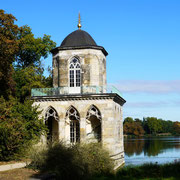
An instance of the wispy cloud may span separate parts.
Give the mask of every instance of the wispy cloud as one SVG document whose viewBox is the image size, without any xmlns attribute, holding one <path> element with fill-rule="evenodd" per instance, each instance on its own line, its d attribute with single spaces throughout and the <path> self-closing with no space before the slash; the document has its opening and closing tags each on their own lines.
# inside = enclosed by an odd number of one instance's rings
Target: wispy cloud
<svg viewBox="0 0 180 180">
<path fill-rule="evenodd" d="M 166 106 L 171 106 L 171 104 L 167 102 L 161 101 L 154 102 L 150 102 L 146 101 L 148 102 L 128 102 L 123 106 L 130 108 L 150 108 L 165 107 L 165 106 L 168 107 Z"/>
<path fill-rule="evenodd" d="M 180 94 L 180 80 L 162 81 L 158 81 L 146 80 L 148 81 L 140 80 L 122 80 L 115 84 L 114 84 L 121 92 L 126 93 L 159 93 L 157 94 L 164 93 L 176 93 Z"/>
</svg>

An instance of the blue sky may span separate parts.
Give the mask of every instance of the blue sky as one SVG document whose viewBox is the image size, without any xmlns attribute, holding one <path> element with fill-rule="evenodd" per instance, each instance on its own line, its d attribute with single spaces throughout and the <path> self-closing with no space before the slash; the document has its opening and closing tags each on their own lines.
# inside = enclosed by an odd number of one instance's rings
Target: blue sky
<svg viewBox="0 0 180 180">
<path fill-rule="evenodd" d="M 107 79 L 109 84 L 114 84 L 119 88 L 127 102 L 124 106 L 124 117 L 128 116 L 141 118 L 151 116 L 165 119 L 166 120 L 180 121 L 180 0 L 65 0 L 31 0 L 27 1 L 23 0 L 9 0 L 1 1 L 0 8 L 13 15 L 18 19 L 17 24 L 21 26 L 26 24 L 30 26 L 36 37 L 41 37 L 45 34 L 51 35 L 52 39 L 59 45 L 68 34 L 77 29 L 78 12 L 81 11 L 82 21 L 82 29 L 88 32 L 93 37 L 97 44 L 102 46 L 108 51 L 107 62 Z M 44 62 L 45 66 L 51 65 L 51 54 Z"/>
</svg>

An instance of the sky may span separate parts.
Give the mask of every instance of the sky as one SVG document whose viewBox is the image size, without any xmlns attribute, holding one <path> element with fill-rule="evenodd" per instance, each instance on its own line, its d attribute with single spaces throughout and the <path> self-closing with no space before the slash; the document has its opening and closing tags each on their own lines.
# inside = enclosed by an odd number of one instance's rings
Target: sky
<svg viewBox="0 0 180 180">
<path fill-rule="evenodd" d="M 124 105 L 123 112 L 123 116 L 136 118 L 151 117 L 161 118 L 165 120 L 180 121 L 180 0 L 50 0 L 5 0 L 0 0 L 0 9 L 4 9 L 6 13 L 12 13 L 17 19 L 16 23 L 20 26 L 28 24 L 31 27 L 35 37 L 41 37 L 45 34 L 51 35 L 52 40 L 56 42 L 58 47 L 68 34 L 77 29 L 78 13 L 80 11 L 82 19 L 82 29 L 86 31 L 91 35 L 98 45 L 103 46 L 109 54 L 107 57 L 107 83 L 115 85 L 121 92 L 123 98 L 127 101 Z M 43 61 L 45 67 L 52 64 L 52 57 L 50 54 L 47 59 Z"/>
</svg>

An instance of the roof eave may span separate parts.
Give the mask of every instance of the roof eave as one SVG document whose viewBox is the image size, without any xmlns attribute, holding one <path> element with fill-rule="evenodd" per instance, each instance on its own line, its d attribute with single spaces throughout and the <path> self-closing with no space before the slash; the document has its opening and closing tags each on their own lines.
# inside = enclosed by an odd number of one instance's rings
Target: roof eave
<svg viewBox="0 0 180 180">
<path fill-rule="evenodd" d="M 58 51 L 65 50 L 80 49 L 97 49 L 102 51 L 105 56 L 109 55 L 108 54 L 108 52 L 103 48 L 105 47 L 99 46 L 94 46 L 88 45 L 90 46 L 86 45 L 88 46 L 65 46 L 67 47 L 60 46 L 55 48 L 50 51 L 53 55 L 57 53 Z"/>
</svg>

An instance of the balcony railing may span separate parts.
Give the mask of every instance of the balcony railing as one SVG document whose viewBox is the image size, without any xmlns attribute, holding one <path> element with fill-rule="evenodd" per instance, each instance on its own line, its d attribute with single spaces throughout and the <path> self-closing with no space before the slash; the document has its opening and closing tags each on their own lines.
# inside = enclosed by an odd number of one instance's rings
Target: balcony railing
<svg viewBox="0 0 180 180">
<path fill-rule="evenodd" d="M 49 88 L 39 88 L 31 89 L 31 95 L 32 97 L 39 96 L 43 97 L 44 96 L 57 96 L 66 95 L 83 94 L 95 94 L 112 93 L 116 93 L 121 96 L 122 96 L 119 90 L 114 86 L 108 85 L 110 86 L 82 86 L 79 93 L 72 93 L 72 89 L 70 92 L 70 88 L 72 87 L 65 87 Z"/>
</svg>

